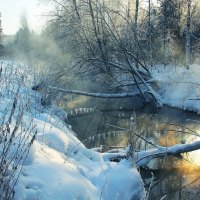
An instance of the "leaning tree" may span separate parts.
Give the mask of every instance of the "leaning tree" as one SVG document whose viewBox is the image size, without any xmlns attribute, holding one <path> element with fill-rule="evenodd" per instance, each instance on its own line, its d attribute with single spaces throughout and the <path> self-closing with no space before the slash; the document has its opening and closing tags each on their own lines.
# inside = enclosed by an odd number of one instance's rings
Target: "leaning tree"
<svg viewBox="0 0 200 200">
<path fill-rule="evenodd" d="M 85 95 L 96 96 L 104 98 L 123 97 L 139 95 L 146 101 L 154 99 L 158 106 L 162 105 L 160 96 L 156 93 L 151 84 L 152 80 L 151 74 L 145 63 L 140 57 L 141 51 L 138 27 L 139 21 L 139 1 L 136 1 L 136 5 L 130 7 L 130 1 L 124 2 L 117 1 L 95 0 L 73 0 L 63 1 L 51 0 L 56 4 L 56 8 L 51 14 L 52 18 L 51 25 L 64 39 L 66 47 L 66 53 L 70 54 L 72 61 L 67 68 L 59 70 L 55 75 L 56 78 L 60 78 L 71 73 L 82 76 L 94 77 L 113 90 L 116 94 L 102 94 L 98 93 L 98 95 L 90 93 L 70 90 L 66 89 L 60 89 L 60 91 Z M 59 90 L 59 88 L 52 87 L 50 89 Z M 119 92 L 120 87 L 120 94 L 116 93 Z M 60 41 L 61 37 L 57 40 Z"/>
</svg>

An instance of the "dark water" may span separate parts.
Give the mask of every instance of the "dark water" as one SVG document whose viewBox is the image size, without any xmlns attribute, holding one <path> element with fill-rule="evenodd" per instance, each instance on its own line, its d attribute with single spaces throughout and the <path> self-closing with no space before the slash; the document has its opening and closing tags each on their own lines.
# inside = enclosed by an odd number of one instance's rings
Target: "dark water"
<svg viewBox="0 0 200 200">
<path fill-rule="evenodd" d="M 179 143 L 191 142 L 199 137 L 195 135 L 200 133 L 200 116 L 192 112 L 188 112 L 168 107 L 163 108 L 158 110 L 151 106 L 147 107 L 138 110 L 121 108 L 117 109 L 105 109 L 99 112 L 90 113 L 72 117 L 68 120 L 77 134 L 80 140 L 84 141 L 85 145 L 90 148 L 99 146 L 104 144 L 107 150 L 112 146 L 126 146 L 131 133 L 125 130 L 132 130 L 132 132 L 136 132 L 156 144 L 167 146 L 173 145 Z M 161 200 L 159 199 L 171 200 L 175 199 L 180 200 L 196 200 L 200 199 L 200 152 L 195 154 L 189 153 L 186 154 L 181 158 L 168 157 L 164 159 L 158 159 L 150 166 L 155 169 L 141 169 L 141 172 L 147 191 L 149 191 L 149 200 Z M 135 148 L 141 150 L 151 148 L 153 147 L 132 134 L 132 140 L 134 140 Z"/>
</svg>

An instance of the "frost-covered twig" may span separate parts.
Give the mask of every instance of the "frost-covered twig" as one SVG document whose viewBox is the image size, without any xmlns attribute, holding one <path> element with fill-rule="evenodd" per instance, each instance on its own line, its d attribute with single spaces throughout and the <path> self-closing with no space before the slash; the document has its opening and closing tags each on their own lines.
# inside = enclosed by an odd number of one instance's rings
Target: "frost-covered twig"
<svg viewBox="0 0 200 200">
<path fill-rule="evenodd" d="M 0 129 L 1 133 L 0 138 L 0 199 L 13 199 L 14 195 L 14 187 L 17 182 L 22 168 L 28 154 L 30 148 L 32 144 L 35 139 L 36 134 L 35 128 L 31 121 L 25 125 L 23 120 L 24 114 L 28 111 L 30 102 L 30 98 L 23 88 L 27 87 L 25 78 L 23 77 L 27 77 L 26 70 L 23 71 L 22 67 L 16 64 L 10 63 L 8 64 L 2 63 L 1 69 L 0 90 L 1 93 L 0 98 L 1 105 L 0 112 Z"/>
<path fill-rule="evenodd" d="M 151 172 L 152 176 L 148 190 L 146 195 L 146 199 L 148 200 L 150 192 L 152 185 L 152 184 L 154 180 L 154 176 L 153 172 Z"/>
</svg>

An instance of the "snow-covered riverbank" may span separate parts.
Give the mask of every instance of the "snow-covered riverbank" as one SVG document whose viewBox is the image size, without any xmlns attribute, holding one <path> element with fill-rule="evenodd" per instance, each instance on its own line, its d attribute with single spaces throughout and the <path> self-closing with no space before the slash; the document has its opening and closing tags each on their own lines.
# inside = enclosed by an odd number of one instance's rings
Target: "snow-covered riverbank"
<svg viewBox="0 0 200 200">
<path fill-rule="evenodd" d="M 77 138 L 75 134 L 61 119 L 52 112 L 52 108 L 45 108 L 40 105 L 40 94 L 30 90 L 32 79 L 28 74 L 26 69 L 14 62 L 6 61 L 2 61 L 1 70 L 0 106 L 1 126 L 8 121 L 10 122 L 9 126 L 12 130 L 18 127 L 14 134 L 7 133 L 5 137 L 12 138 L 11 145 L 7 153 L 8 164 L 7 168 L 12 168 L 13 157 L 19 149 L 19 145 L 24 137 L 24 143 L 30 143 L 36 133 L 36 137 L 30 149 L 26 159 L 18 164 L 16 173 L 20 173 L 19 179 L 14 188 L 15 194 L 14 199 L 17 200 L 65 200 L 67 199 L 72 200 L 121 199 L 119 200 L 138 199 L 142 199 L 145 195 L 142 179 L 136 168 L 132 166 L 130 162 L 126 160 L 119 163 L 113 163 L 109 161 L 104 161 L 100 153 L 87 149 Z M 3 157 L 5 146 L 7 140 L 0 143 L 1 157 Z M 16 121 L 21 110 L 23 110 L 23 116 L 19 122 Z M 9 185 L 13 186 L 13 180 L 11 180 Z M 12 120 L 9 120 L 9 115 L 12 116 Z M 12 169 L 6 170 L 11 173 Z M 15 113 L 11 114 L 13 109 Z M 18 178 L 16 175 L 14 179 Z M 23 149 L 22 145 L 20 148 Z"/>
<path fill-rule="evenodd" d="M 197 112 L 199 115 L 200 111 L 200 66 L 198 65 L 191 65 L 189 69 L 187 69 L 183 66 L 184 67 L 166 66 L 165 68 L 162 66 L 158 66 L 154 67 L 152 71 L 152 75 L 159 87 L 159 91 L 158 92 L 160 95 L 164 104 L 174 107 L 182 109 Z"/>
</svg>

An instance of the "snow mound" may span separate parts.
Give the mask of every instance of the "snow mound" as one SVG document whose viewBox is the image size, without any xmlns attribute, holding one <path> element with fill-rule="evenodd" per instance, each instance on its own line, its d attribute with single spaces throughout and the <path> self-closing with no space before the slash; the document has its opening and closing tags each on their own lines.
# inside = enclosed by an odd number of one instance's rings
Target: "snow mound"
<svg viewBox="0 0 200 200">
<path fill-rule="evenodd" d="M 85 148 L 83 144 L 77 139 L 70 129 L 65 126 L 65 132 L 62 131 L 62 126 L 58 128 L 59 123 L 56 118 L 47 114 L 41 113 L 41 115 L 37 114 L 33 120 L 33 122 L 37 124 L 38 132 L 37 141 L 35 141 L 31 149 L 22 172 L 22 174 L 16 187 L 16 200 L 20 199 L 33 199 L 52 200 L 56 199 L 60 200 L 73 199 L 80 199 L 84 200 L 89 199 L 111 199 L 131 199 L 134 197 L 141 200 L 145 193 L 143 189 L 143 184 L 140 176 L 137 170 L 131 166 L 128 161 L 123 161 L 117 164 L 116 163 L 104 162 L 101 154 Z M 55 121 L 57 121 L 57 126 L 55 125 Z"/>
<path fill-rule="evenodd" d="M 97 199 L 99 194 L 98 189 L 84 176 L 80 172 L 76 163 L 74 162 L 65 162 L 65 157 L 61 154 L 55 150 L 47 147 L 47 146 L 40 144 L 36 141 L 34 145 L 34 149 L 31 155 L 31 161 L 34 157 L 34 161 L 28 165 L 25 165 L 23 169 L 22 174 L 15 189 L 16 194 L 14 199 L 22 199 L 26 200 L 35 199 L 49 200 L 58 199 L 62 200 L 71 199 Z"/>
</svg>

